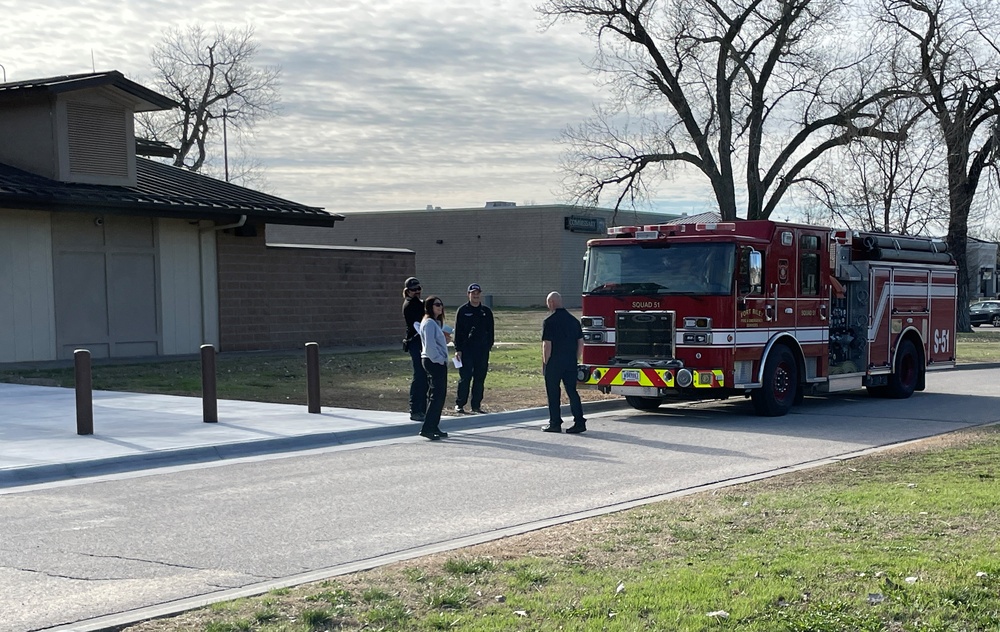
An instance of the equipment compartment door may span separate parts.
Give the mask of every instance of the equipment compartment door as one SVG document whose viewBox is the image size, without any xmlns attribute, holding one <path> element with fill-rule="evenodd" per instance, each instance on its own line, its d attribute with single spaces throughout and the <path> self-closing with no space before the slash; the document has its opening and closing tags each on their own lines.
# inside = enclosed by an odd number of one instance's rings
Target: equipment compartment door
<svg viewBox="0 0 1000 632">
<path fill-rule="evenodd" d="M 949 363 L 955 361 L 957 297 L 957 272 L 953 270 L 936 270 L 931 273 L 931 308 L 930 323 L 928 335 L 928 358 L 933 362 Z"/>
<path fill-rule="evenodd" d="M 869 343 L 869 362 L 872 367 L 891 367 L 890 346 L 890 318 L 892 295 L 892 269 L 873 266 L 871 270 L 870 287 L 868 339 Z"/>
</svg>

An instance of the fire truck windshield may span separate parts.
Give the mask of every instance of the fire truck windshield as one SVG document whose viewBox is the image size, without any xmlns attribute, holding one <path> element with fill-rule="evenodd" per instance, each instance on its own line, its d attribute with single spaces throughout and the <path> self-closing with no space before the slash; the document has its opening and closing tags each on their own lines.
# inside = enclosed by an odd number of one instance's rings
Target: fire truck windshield
<svg viewBox="0 0 1000 632">
<path fill-rule="evenodd" d="M 585 272 L 583 294 L 673 295 L 729 295 L 732 291 L 736 249 L 733 243 L 701 243 L 670 245 L 624 244 L 596 245 L 589 248 Z"/>
</svg>

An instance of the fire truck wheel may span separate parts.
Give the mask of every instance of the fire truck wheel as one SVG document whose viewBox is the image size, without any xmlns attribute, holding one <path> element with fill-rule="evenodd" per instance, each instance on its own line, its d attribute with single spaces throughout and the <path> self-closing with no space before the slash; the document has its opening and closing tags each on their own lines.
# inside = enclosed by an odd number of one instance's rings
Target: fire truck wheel
<svg viewBox="0 0 1000 632">
<path fill-rule="evenodd" d="M 634 396 L 626 396 L 625 398 L 627 403 L 636 410 L 647 411 L 657 410 L 663 402 L 663 399 Z"/>
<path fill-rule="evenodd" d="M 913 393 L 919 380 L 919 357 L 915 347 L 910 340 L 905 340 L 900 343 L 896 360 L 896 367 L 889 380 L 888 397 L 899 399 L 909 398 Z"/>
<path fill-rule="evenodd" d="M 755 410 L 758 415 L 775 417 L 785 415 L 792 407 L 799 387 L 796 361 L 790 349 L 782 344 L 773 348 L 766 361 L 761 388 L 752 391 L 751 396 Z"/>
</svg>

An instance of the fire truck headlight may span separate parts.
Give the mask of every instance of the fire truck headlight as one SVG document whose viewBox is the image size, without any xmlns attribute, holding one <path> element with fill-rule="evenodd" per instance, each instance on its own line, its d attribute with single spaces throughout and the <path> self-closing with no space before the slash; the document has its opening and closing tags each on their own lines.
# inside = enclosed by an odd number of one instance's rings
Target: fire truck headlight
<svg viewBox="0 0 1000 632">
<path fill-rule="evenodd" d="M 577 380 L 581 382 L 587 382 L 588 378 L 590 372 L 588 367 L 583 365 L 578 365 Z"/>
<path fill-rule="evenodd" d="M 589 317 L 585 316 L 581 318 L 581 323 L 583 327 L 587 328 L 591 327 L 596 328 L 604 328 L 604 317 Z"/>
<path fill-rule="evenodd" d="M 686 388 L 692 385 L 693 381 L 693 376 L 691 371 L 685 368 L 677 371 L 676 376 L 676 381 L 679 387 Z"/>
<path fill-rule="evenodd" d="M 603 374 L 600 369 L 594 369 L 591 374 L 591 378 L 596 381 L 599 381 L 603 375 Z"/>
</svg>

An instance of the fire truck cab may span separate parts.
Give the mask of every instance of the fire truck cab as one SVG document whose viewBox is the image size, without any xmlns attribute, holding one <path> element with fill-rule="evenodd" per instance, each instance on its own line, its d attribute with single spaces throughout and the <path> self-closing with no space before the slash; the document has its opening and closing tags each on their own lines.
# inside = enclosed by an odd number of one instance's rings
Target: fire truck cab
<svg viewBox="0 0 1000 632">
<path fill-rule="evenodd" d="M 750 397 L 758 415 L 782 416 L 805 395 L 865 388 L 874 396 L 904 398 L 924 388 L 925 371 L 954 367 L 957 269 L 943 241 L 757 220 L 704 224 L 680 224 L 612 227 L 608 237 L 588 242 L 582 303 L 584 351 L 578 377 L 581 386 L 623 395 L 634 409 L 653 410 L 669 399 L 722 399 L 738 395 Z"/>
</svg>

